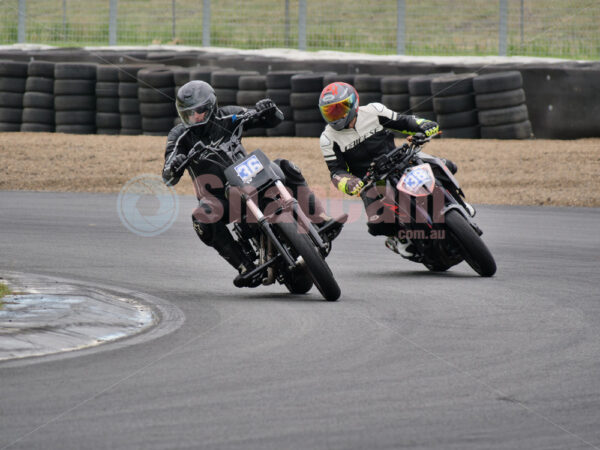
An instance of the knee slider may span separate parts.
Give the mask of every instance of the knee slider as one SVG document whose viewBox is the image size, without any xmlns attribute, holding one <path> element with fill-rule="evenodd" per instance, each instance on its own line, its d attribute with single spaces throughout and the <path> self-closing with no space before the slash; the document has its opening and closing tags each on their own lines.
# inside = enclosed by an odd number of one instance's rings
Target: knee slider
<svg viewBox="0 0 600 450">
<path fill-rule="evenodd" d="M 201 241 L 207 245 L 211 247 L 214 239 L 214 232 L 212 224 L 208 224 L 198 221 L 194 215 L 192 215 L 193 227 Z"/>
<path fill-rule="evenodd" d="M 375 236 L 379 236 L 383 235 L 385 236 L 389 236 L 395 233 L 395 228 L 396 228 L 394 223 L 390 223 L 380 220 L 380 216 L 376 215 L 369 218 L 367 225 L 369 234 Z"/>
<path fill-rule="evenodd" d="M 294 184 L 306 184 L 306 181 L 299 168 L 292 162 L 288 160 L 284 159 L 277 160 L 277 162 L 280 167 L 284 173 L 288 181 Z"/>
</svg>

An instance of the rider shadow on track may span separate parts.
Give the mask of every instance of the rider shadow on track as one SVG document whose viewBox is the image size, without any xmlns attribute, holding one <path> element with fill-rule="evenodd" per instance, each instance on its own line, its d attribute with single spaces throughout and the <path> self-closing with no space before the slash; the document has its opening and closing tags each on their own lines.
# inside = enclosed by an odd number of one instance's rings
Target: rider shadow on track
<svg viewBox="0 0 600 450">
<path fill-rule="evenodd" d="M 259 291 L 247 293 L 228 296 L 228 300 L 234 300 L 242 302 L 255 301 L 266 301 L 297 302 L 307 302 L 330 303 L 323 299 L 316 288 L 314 288 L 306 294 L 291 294 L 285 291 L 277 292 L 264 292 Z"/>
<path fill-rule="evenodd" d="M 435 272 L 426 270 L 416 271 L 418 270 L 406 271 L 400 270 L 392 271 L 362 271 L 357 276 L 361 278 L 369 279 L 373 280 L 379 278 L 390 279 L 394 278 L 395 279 L 402 278 L 400 279 L 415 278 L 480 278 L 479 274 L 464 272 L 453 271 L 439 272 Z"/>
</svg>

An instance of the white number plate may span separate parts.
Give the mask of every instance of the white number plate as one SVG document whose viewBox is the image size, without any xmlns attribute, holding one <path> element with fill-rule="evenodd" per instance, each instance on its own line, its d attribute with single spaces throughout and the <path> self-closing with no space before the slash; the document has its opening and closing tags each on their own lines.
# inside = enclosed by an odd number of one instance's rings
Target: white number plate
<svg viewBox="0 0 600 450">
<path fill-rule="evenodd" d="M 428 172 L 424 169 L 420 167 L 417 167 L 408 174 L 407 175 L 404 181 L 404 185 L 409 189 L 415 191 L 421 186 L 431 183 L 431 179 Z"/>
<path fill-rule="evenodd" d="M 243 182 L 247 182 L 256 176 L 260 172 L 264 169 L 263 165 L 261 163 L 255 155 L 252 156 L 239 165 L 235 166 L 235 169 L 238 175 L 242 180 Z"/>
</svg>

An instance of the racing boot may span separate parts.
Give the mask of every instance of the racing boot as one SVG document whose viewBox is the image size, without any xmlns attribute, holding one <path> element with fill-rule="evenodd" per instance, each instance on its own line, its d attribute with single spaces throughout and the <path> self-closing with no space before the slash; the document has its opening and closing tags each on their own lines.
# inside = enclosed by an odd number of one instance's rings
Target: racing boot
<svg viewBox="0 0 600 450">
<path fill-rule="evenodd" d="M 311 205 L 314 210 L 315 223 L 314 224 L 323 240 L 330 243 L 339 235 L 348 218 L 348 214 L 343 214 L 336 218 L 333 218 L 327 214 L 323 205 L 319 198 L 310 190 L 311 200 Z M 304 211 L 308 216 L 308 211 Z"/>
<path fill-rule="evenodd" d="M 344 225 L 348 218 L 348 214 L 343 214 L 335 219 L 329 216 L 323 212 L 318 216 L 322 221 L 315 223 L 317 229 L 319 234 L 321 235 L 322 239 L 330 243 L 339 235 Z"/>
<path fill-rule="evenodd" d="M 242 264 L 238 267 L 239 275 L 234 278 L 233 282 L 234 286 L 239 287 L 255 287 L 259 286 L 262 282 L 262 274 L 260 273 L 253 274 L 252 272 L 257 268 L 253 263 L 245 263 L 247 264 Z"/>
<path fill-rule="evenodd" d="M 260 285 L 262 281 L 261 271 L 253 275 L 252 272 L 255 268 L 253 261 L 247 256 L 242 247 L 233 237 L 224 224 L 220 223 L 215 224 L 211 227 L 199 223 L 195 223 L 195 229 L 203 241 L 214 248 L 229 264 L 238 270 L 239 274 L 232 282 L 237 287 L 256 287 Z M 212 239 L 208 242 L 205 230 L 207 227 L 211 229 Z"/>
<path fill-rule="evenodd" d="M 388 236 L 385 242 L 385 246 L 392 251 L 398 254 L 407 259 L 409 259 L 414 256 L 411 240 L 404 238 L 401 239 L 394 235 L 392 236 Z"/>
</svg>

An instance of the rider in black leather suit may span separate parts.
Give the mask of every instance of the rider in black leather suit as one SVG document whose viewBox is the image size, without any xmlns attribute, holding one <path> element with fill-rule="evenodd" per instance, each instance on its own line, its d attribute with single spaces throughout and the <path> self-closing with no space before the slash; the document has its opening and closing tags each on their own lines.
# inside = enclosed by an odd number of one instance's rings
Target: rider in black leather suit
<svg viewBox="0 0 600 450">
<path fill-rule="evenodd" d="M 227 106 L 219 108 L 213 88 L 203 81 L 191 81 L 180 88 L 177 94 L 176 105 L 182 123 L 175 126 L 168 134 L 163 172 L 163 181 L 170 186 L 177 184 L 183 174 L 182 166 L 191 148 L 200 140 L 205 144 L 215 143 L 221 139 L 227 140 L 237 125 L 232 115 L 245 113 L 247 109 L 237 106 Z M 186 168 L 192 178 L 199 204 L 192 214 L 193 226 L 198 236 L 205 244 L 214 248 L 228 262 L 242 274 L 254 267 L 254 263 L 247 257 L 226 226 L 233 218 L 229 217 L 229 204 L 225 191 L 225 176 L 221 167 L 210 161 L 195 158 Z M 320 202 L 309 189 L 305 179 L 299 169 L 289 160 L 279 159 L 274 161 L 281 169 L 285 178 L 284 182 L 297 196 L 298 188 L 303 187 L 309 195 L 309 205 L 300 204 L 307 216 L 313 220 L 318 228 L 328 227 L 332 239 L 338 235 L 343 224 L 334 221 L 326 213 Z M 274 127 L 283 120 L 283 115 L 271 99 L 263 99 L 254 106 L 259 114 L 252 120 L 244 125 L 244 130 L 257 127 Z M 233 282 L 237 287 L 250 286 L 238 276 Z M 256 279 L 250 287 L 258 285 Z"/>
</svg>

